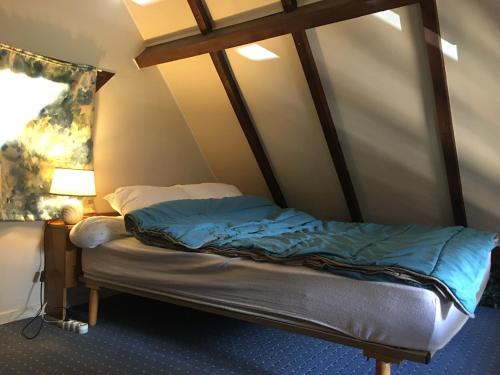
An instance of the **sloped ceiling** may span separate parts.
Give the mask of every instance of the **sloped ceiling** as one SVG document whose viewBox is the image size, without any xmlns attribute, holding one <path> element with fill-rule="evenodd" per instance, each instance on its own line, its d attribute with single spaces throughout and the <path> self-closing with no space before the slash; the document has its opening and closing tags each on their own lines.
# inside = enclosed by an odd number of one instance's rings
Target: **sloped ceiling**
<svg viewBox="0 0 500 375">
<path fill-rule="evenodd" d="M 401 223 L 453 224 L 443 163 L 436 131 L 432 88 L 421 35 L 419 10 L 414 6 L 394 10 L 400 16 L 401 30 L 395 29 L 372 15 L 310 30 L 308 34 L 365 221 Z M 278 59 L 252 62 L 231 49 L 226 52 L 278 180 L 289 204 L 324 218 L 348 221 L 349 215 L 291 36 L 287 35 L 258 42 L 262 46 L 278 55 Z M 500 10 L 495 0 L 486 0 L 473 4 L 465 0 L 438 0 L 443 37 L 458 46 L 459 61 L 446 58 L 454 123 L 467 211 L 471 226 L 500 231 L 500 138 L 498 90 L 500 79 L 497 68 L 500 58 L 495 42 L 500 36 Z M 270 196 L 208 54 L 146 69 L 159 69 L 214 173 L 220 181 L 236 184 L 246 193 Z M 186 0 L 167 0 L 144 6 L 125 0 L 131 14 L 146 43 L 197 33 L 196 23 Z M 267 0 L 205 0 L 217 27 L 282 11 L 280 2 Z M 314 1 L 299 1 L 299 6 Z"/>
</svg>

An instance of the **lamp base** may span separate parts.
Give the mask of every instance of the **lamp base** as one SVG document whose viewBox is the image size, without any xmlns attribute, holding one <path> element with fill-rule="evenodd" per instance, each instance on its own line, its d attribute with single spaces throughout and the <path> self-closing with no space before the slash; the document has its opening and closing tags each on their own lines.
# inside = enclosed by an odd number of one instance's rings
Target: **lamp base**
<svg viewBox="0 0 500 375">
<path fill-rule="evenodd" d="M 80 201 L 75 199 L 71 199 L 62 209 L 62 219 L 64 223 L 69 225 L 73 225 L 77 223 L 82 220 L 83 216 L 83 207 Z"/>
</svg>

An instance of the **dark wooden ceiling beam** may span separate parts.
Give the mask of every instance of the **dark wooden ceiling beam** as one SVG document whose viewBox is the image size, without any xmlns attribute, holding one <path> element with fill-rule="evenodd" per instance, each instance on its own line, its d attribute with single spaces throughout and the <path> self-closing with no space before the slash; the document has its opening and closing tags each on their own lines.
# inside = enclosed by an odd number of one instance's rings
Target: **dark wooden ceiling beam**
<svg viewBox="0 0 500 375">
<path fill-rule="evenodd" d="M 305 30 L 292 33 L 295 44 L 316 110 L 331 157 L 351 216 L 352 221 L 359 222 L 363 221 L 361 212 L 358 201 L 347 166 L 338 137 L 329 106 L 321 81 L 307 35 Z"/>
<path fill-rule="evenodd" d="M 275 176 L 269 160 L 265 151 L 243 98 L 240 90 L 232 72 L 224 51 L 211 52 L 210 55 L 230 101 L 233 109 L 237 117 L 242 130 L 247 140 L 275 202 L 282 207 L 286 207 L 287 203 Z"/>
<path fill-rule="evenodd" d="M 276 178 L 271 165 L 245 102 L 243 96 L 232 71 L 226 55 L 224 51 L 211 51 L 210 55 L 239 123 L 255 158 L 272 196 L 276 203 L 282 207 L 287 207 L 286 201 Z M 201 0 L 187 0 L 199 27 L 202 33 L 209 33 L 212 28 L 212 22 L 206 8 Z"/>
<path fill-rule="evenodd" d="M 336 129 L 322 84 L 320 76 L 314 58 L 307 35 L 306 31 L 302 30 L 292 34 L 296 48 L 309 88 L 331 157 L 349 210 L 352 221 L 359 222 L 363 221 L 362 215 L 359 204 L 338 137 Z M 297 8 L 296 0 L 282 0 L 283 9 L 287 12 L 291 12 Z"/>
<path fill-rule="evenodd" d="M 212 21 L 207 9 L 203 4 L 202 0 L 187 0 L 188 3 L 199 28 L 202 34 L 206 34 L 212 30 Z"/>
<path fill-rule="evenodd" d="M 420 5 L 422 17 L 424 37 L 426 45 L 429 65 L 434 91 L 434 96 L 437 118 L 437 126 L 440 138 L 441 146 L 444 159 L 448 185 L 452 206 L 455 225 L 467 226 L 467 221 L 465 207 L 463 196 L 458 159 L 454 135 L 451 109 L 447 84 L 446 72 L 442 50 L 440 29 L 437 8 L 435 0 L 421 0 Z"/>
<path fill-rule="evenodd" d="M 282 5 L 285 11 L 288 12 L 295 10 L 297 7 L 297 1 L 295 0 L 281 0 Z"/>
<path fill-rule="evenodd" d="M 101 70 L 99 70 L 97 71 L 96 82 L 96 87 L 95 91 L 97 92 L 103 86 L 116 74 L 114 73 Z"/>
<path fill-rule="evenodd" d="M 420 0 L 354 0 L 350 1 L 324 0 L 319 2 L 302 6 L 293 12 L 279 13 L 238 24 L 218 29 L 204 35 L 196 35 L 147 47 L 140 55 L 135 58 L 139 67 L 145 67 L 226 49 L 254 42 L 311 28 L 342 21 L 386 10 L 416 3 Z"/>
</svg>

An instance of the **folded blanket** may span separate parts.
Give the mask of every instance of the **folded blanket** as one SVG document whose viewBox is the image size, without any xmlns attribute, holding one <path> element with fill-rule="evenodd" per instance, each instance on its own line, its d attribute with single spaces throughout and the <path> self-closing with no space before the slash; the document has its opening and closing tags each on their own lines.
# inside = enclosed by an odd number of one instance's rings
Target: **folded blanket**
<svg viewBox="0 0 500 375">
<path fill-rule="evenodd" d="M 319 268 L 350 277 L 411 283 L 423 287 L 431 286 L 454 301 L 461 310 L 472 317 L 476 306 L 476 297 L 490 253 L 497 241 L 496 234 L 457 226 L 439 228 L 419 225 L 387 226 L 374 224 L 321 221 L 303 212 L 293 209 L 283 209 L 266 199 L 250 196 L 241 196 L 219 199 L 184 200 L 165 202 L 131 212 L 125 216 L 126 229 L 143 243 L 156 246 L 214 253 L 226 256 L 243 256 L 259 261 L 268 261 Z"/>
</svg>

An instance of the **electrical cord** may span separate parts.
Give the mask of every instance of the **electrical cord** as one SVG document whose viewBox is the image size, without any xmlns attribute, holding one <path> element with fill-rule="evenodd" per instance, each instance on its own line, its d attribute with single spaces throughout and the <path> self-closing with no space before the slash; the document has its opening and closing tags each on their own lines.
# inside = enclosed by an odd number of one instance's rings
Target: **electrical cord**
<svg viewBox="0 0 500 375">
<path fill-rule="evenodd" d="M 45 277 L 41 277 L 39 281 L 40 283 L 40 295 L 39 293 L 40 306 L 34 317 L 31 318 L 23 327 L 21 331 L 21 335 L 28 340 L 32 340 L 38 337 L 43 328 L 44 323 L 48 323 L 57 324 L 60 320 L 52 320 L 46 319 L 45 315 L 46 315 L 45 309 L 47 304 L 44 300 L 44 289 Z M 43 247 L 40 247 L 40 259 L 39 270 L 42 269 L 39 275 L 45 275 L 45 266 L 43 258 Z M 40 323 L 36 331 L 32 335 L 28 334 L 28 330 L 39 318 Z M 63 309 L 69 314 L 70 310 L 63 306 L 57 306 L 56 309 Z M 40 243 L 44 242 L 43 237 Z M 45 233 L 45 225 L 44 227 L 43 233 Z"/>
<path fill-rule="evenodd" d="M 40 307 L 34 317 L 27 322 L 24 326 L 21 331 L 21 335 L 26 339 L 28 340 L 32 340 L 36 338 L 40 333 L 42 329 L 44 324 L 44 320 L 43 318 L 44 314 L 44 310 L 46 305 L 43 301 L 43 282 L 40 282 Z M 40 318 L 40 323 L 37 329 L 33 335 L 29 335 L 27 332 L 28 328 L 39 318 Z"/>
<path fill-rule="evenodd" d="M 23 327 L 21 331 L 21 335 L 28 340 L 32 340 L 36 338 L 40 333 L 43 327 L 44 322 L 49 322 L 45 318 L 45 311 L 46 304 L 43 300 L 44 288 L 44 284 L 45 280 L 42 276 L 39 281 L 40 283 L 40 291 L 39 293 L 40 307 L 34 317 L 29 320 Z M 43 256 L 43 248 L 44 247 L 40 246 L 39 251 L 39 268 L 40 275 L 44 275 L 45 271 L 45 266 Z M 38 319 L 40 317 L 40 323 L 38 327 L 35 332 L 31 336 L 27 332 L 29 327 L 31 327 Z M 44 244 L 44 239 L 42 234 L 42 238 L 40 244 Z M 44 224 L 42 233 L 45 233 L 45 224 Z"/>
<path fill-rule="evenodd" d="M 43 280 L 40 283 L 40 307 L 34 317 L 27 322 L 21 330 L 21 334 L 24 338 L 28 340 L 32 340 L 36 338 L 40 333 L 43 328 L 44 323 L 48 323 L 57 324 L 59 320 L 52 320 L 46 319 L 45 314 L 46 316 L 45 310 L 47 303 L 43 301 Z M 31 336 L 27 332 L 28 328 L 38 319 L 40 319 L 40 323 L 38 327 L 35 332 Z M 68 308 L 61 306 L 55 307 L 57 308 L 63 309 L 69 312 Z"/>
</svg>

